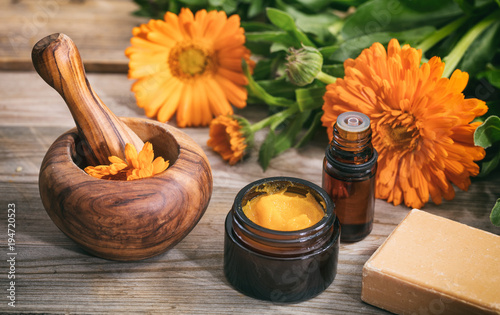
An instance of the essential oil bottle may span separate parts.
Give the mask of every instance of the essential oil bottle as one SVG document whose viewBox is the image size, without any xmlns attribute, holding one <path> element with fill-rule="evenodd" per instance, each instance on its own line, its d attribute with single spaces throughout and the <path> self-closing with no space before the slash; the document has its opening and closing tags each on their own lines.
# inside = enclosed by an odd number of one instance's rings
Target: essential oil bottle
<svg viewBox="0 0 500 315">
<path fill-rule="evenodd" d="M 346 112 L 339 115 L 333 129 L 333 138 L 326 150 L 323 166 L 322 188 L 330 195 L 335 204 L 335 210 L 341 224 L 341 242 L 355 242 L 363 239 L 371 232 L 373 223 L 375 198 L 375 176 L 377 168 L 377 161 L 378 155 L 371 142 L 371 131 L 369 118 L 364 114 L 356 112 Z"/>
</svg>

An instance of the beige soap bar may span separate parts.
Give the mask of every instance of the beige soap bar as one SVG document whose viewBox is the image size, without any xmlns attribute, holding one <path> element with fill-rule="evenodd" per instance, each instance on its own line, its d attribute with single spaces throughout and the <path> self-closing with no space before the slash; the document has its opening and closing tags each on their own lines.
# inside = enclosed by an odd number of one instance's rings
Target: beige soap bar
<svg viewBox="0 0 500 315">
<path fill-rule="evenodd" d="M 495 235 L 451 220 L 414 209 L 407 216 L 365 264 L 363 269 L 362 300 L 373 305 L 398 314 L 468 314 L 500 314 L 500 236 Z"/>
</svg>

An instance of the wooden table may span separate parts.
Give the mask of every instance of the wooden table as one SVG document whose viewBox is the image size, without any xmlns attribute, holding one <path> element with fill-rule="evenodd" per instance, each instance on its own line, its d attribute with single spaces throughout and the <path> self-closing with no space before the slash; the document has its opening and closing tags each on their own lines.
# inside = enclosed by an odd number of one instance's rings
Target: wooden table
<svg viewBox="0 0 500 315">
<path fill-rule="evenodd" d="M 207 147 L 208 128 L 183 128 L 205 151 L 211 164 L 214 178 L 214 191 L 207 211 L 193 231 L 172 250 L 153 258 L 137 262 L 115 262 L 94 257 L 85 252 L 58 230 L 44 210 L 38 193 L 38 173 L 43 156 L 56 137 L 74 126 L 71 116 L 60 96 L 40 79 L 30 66 L 30 50 L 36 40 L 54 32 L 64 32 L 74 39 L 91 70 L 110 73 L 89 73 L 87 77 L 99 95 L 112 111 L 120 116 L 144 117 L 142 110 L 136 107 L 125 72 L 127 60 L 123 56 L 123 49 L 128 46 L 131 28 L 145 19 L 130 16 L 135 7 L 130 1 L 20 1 L 0 3 L 0 84 L 0 236 L 0 311 L 9 312 L 79 313 L 128 312 L 220 314 L 225 313 L 248 313 L 253 314 L 280 313 L 381 314 L 385 312 L 360 301 L 362 266 L 408 212 L 408 208 L 377 200 L 374 230 L 367 238 L 357 243 L 341 245 L 338 272 L 333 284 L 318 297 L 298 304 L 284 305 L 252 299 L 237 292 L 228 284 L 223 274 L 223 223 L 237 192 L 249 182 L 265 177 L 284 175 L 302 178 L 321 185 L 321 166 L 327 139 L 323 135 L 302 150 L 290 150 L 275 158 L 266 173 L 258 166 L 256 148 L 248 160 L 235 166 L 229 166 Z M 475 179 L 468 192 L 457 191 L 455 199 L 438 206 L 430 203 L 422 209 L 500 235 L 500 229 L 489 222 L 489 212 L 500 192 L 499 172 L 487 178 Z M 16 204 L 15 234 L 15 277 L 16 308 L 9 307 L 6 293 L 10 286 L 7 276 L 10 269 L 7 230 L 9 204 Z M 266 115 L 263 107 L 250 106 L 239 112 L 253 121 Z M 27 25 L 23 35 L 22 27 L 31 23 L 37 28 L 28 34 Z M 257 134 L 257 141 L 262 141 L 263 134 Z"/>
</svg>

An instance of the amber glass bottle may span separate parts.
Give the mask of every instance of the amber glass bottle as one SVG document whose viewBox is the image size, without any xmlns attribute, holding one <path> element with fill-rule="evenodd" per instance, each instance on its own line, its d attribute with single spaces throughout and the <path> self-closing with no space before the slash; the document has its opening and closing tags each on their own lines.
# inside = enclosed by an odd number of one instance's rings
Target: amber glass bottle
<svg viewBox="0 0 500 315">
<path fill-rule="evenodd" d="M 342 226 L 341 241 L 346 242 L 353 242 L 361 240 L 371 232 L 373 223 L 375 196 L 375 176 L 377 168 L 377 161 L 378 155 L 371 142 L 371 130 L 369 117 L 359 112 L 346 112 L 339 115 L 334 127 L 332 140 L 326 150 L 323 166 L 322 188 L 330 195 L 335 204 L 335 210 Z"/>
</svg>

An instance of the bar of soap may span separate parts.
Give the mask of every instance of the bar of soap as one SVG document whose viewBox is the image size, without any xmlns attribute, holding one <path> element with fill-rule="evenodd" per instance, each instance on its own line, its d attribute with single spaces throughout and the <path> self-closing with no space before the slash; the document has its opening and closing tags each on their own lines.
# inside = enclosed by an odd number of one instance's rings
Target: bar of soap
<svg viewBox="0 0 500 315">
<path fill-rule="evenodd" d="M 362 301 L 397 314 L 500 314 L 500 236 L 474 228 L 451 220 L 414 209 L 406 217 L 363 266 Z"/>
</svg>

